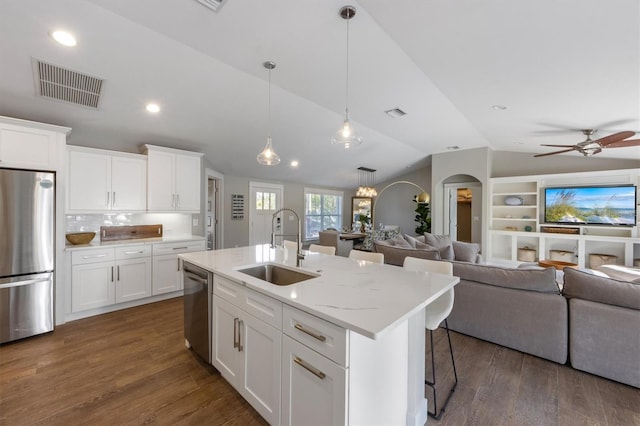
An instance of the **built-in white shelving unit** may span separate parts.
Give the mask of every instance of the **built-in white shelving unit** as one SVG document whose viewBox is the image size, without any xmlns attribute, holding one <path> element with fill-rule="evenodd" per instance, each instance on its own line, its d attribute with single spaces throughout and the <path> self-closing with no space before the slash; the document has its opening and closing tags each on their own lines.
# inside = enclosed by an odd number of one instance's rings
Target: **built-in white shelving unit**
<svg viewBox="0 0 640 426">
<path fill-rule="evenodd" d="M 560 251 L 574 253 L 567 255 L 572 263 L 589 268 L 589 255 L 602 254 L 614 256 L 616 264 L 631 266 L 640 259 L 640 240 L 638 232 L 638 223 L 633 227 L 594 225 L 596 226 L 544 224 L 543 192 L 545 187 L 563 186 L 633 184 L 640 188 L 640 169 L 626 169 L 595 172 L 496 178 L 491 179 L 489 192 L 490 210 L 488 252 L 488 260 L 499 263 L 521 263 L 518 259 L 518 249 L 532 249 L 536 251 L 535 261 L 552 258 L 551 251 Z M 558 231 L 564 229 L 568 232 L 577 229 L 577 233 L 544 232 L 549 226 Z M 636 216 L 640 219 L 640 211 Z M 640 202 L 640 193 L 637 198 Z"/>
</svg>

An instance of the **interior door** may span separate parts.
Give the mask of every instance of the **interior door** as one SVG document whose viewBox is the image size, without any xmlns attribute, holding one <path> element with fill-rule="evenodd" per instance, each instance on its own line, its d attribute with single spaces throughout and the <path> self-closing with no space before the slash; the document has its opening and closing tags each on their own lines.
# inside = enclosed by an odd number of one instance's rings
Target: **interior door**
<svg viewBox="0 0 640 426">
<path fill-rule="evenodd" d="M 250 245 L 271 243 L 272 221 L 273 215 L 277 210 L 281 208 L 283 188 L 282 185 L 278 185 L 265 183 L 251 182 L 250 185 Z M 274 231 L 277 234 L 284 234 L 283 218 L 279 217 L 275 222 Z"/>
</svg>

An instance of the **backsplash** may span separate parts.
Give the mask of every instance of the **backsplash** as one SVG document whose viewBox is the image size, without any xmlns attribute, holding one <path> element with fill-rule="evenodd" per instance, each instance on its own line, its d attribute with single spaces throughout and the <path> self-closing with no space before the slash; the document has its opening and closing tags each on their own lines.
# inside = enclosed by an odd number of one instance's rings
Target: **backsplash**
<svg viewBox="0 0 640 426">
<path fill-rule="evenodd" d="M 109 213 L 107 214 L 96 214 L 66 215 L 66 233 L 91 231 L 96 232 L 96 236 L 94 240 L 100 240 L 99 233 L 101 226 L 149 225 L 158 224 L 163 224 L 163 237 L 186 236 L 192 235 L 192 214 L 164 213 L 140 213 L 136 214 L 128 213 Z"/>
</svg>

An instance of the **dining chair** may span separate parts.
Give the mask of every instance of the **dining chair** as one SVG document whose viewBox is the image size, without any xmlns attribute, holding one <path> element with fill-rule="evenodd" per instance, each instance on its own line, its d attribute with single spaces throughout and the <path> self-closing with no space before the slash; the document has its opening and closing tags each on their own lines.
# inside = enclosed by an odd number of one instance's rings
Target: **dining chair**
<svg viewBox="0 0 640 426">
<path fill-rule="evenodd" d="M 368 261 L 381 264 L 384 263 L 384 255 L 381 253 L 368 252 L 359 250 L 351 250 L 349 254 L 349 259 Z"/>
<path fill-rule="evenodd" d="M 316 252 L 331 255 L 335 255 L 336 249 L 336 247 L 315 244 L 311 244 L 309 247 L 309 251 L 314 252 Z"/>
<path fill-rule="evenodd" d="M 283 240 L 283 247 L 286 249 L 296 249 L 297 251 L 298 245 L 296 241 L 287 240 Z"/>
<path fill-rule="evenodd" d="M 428 411 L 429 416 L 437 420 L 441 418 L 444 411 L 458 383 L 458 379 L 447 320 L 447 318 L 450 314 L 454 303 L 454 289 L 452 287 L 425 308 L 425 326 L 429 331 L 430 337 L 432 377 L 430 381 L 425 378 L 425 384 L 433 389 L 433 394 L 434 408 L 433 412 Z M 437 399 L 433 331 L 436 330 L 443 321 L 445 325 L 453 369 L 455 381 L 443 405 L 438 412 Z M 453 264 L 446 261 L 439 261 L 406 257 L 403 264 L 404 269 L 410 271 L 429 272 L 453 276 Z"/>
</svg>

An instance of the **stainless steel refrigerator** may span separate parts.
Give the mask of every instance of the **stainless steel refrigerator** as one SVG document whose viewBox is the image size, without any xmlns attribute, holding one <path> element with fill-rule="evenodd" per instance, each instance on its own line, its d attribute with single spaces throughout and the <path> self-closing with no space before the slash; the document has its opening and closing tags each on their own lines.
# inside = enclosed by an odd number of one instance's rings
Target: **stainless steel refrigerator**
<svg viewBox="0 0 640 426">
<path fill-rule="evenodd" d="M 0 169 L 0 344 L 53 330 L 54 326 L 53 302 L 54 283 L 55 177 L 54 173 L 20 170 Z"/>
</svg>

